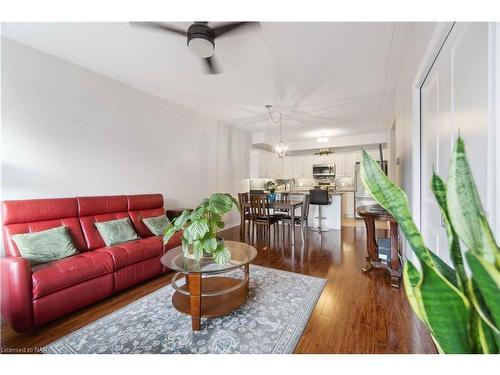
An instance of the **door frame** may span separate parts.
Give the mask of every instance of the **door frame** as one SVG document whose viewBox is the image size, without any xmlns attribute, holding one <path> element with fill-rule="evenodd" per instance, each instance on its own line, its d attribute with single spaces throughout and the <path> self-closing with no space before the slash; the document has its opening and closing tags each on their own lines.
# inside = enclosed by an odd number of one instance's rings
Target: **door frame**
<svg viewBox="0 0 500 375">
<path fill-rule="evenodd" d="M 455 23 L 453 22 L 443 22 L 437 24 L 434 30 L 427 48 L 413 81 L 412 123 L 412 192 L 411 211 L 416 225 L 421 231 L 421 203 L 422 199 L 421 192 L 421 102 L 421 88 L 439 54 Z M 410 256 L 413 257 L 413 251 Z"/>
<path fill-rule="evenodd" d="M 490 134 L 489 139 L 490 143 L 489 148 L 490 154 L 488 158 L 489 165 L 488 168 L 494 171 L 494 176 L 488 175 L 487 185 L 489 188 L 488 193 L 488 206 L 487 208 L 490 213 L 490 223 L 498 243 L 500 239 L 500 195 L 498 191 L 500 188 L 500 151 L 496 145 L 500 145 L 500 106 L 498 102 L 500 98 L 500 22 L 489 22 L 489 73 L 492 78 L 489 83 L 489 107 L 490 111 L 489 116 L 489 130 Z"/>
<path fill-rule="evenodd" d="M 488 169 L 494 171 L 494 175 L 488 175 L 487 187 L 488 186 L 486 209 L 489 213 L 489 218 L 492 229 L 497 239 L 500 238 L 500 195 L 496 192 L 500 186 L 500 150 L 493 146 L 500 143 L 500 106 L 496 103 L 500 97 L 500 50 L 500 23 L 490 22 L 489 27 L 489 73 L 492 78 L 489 83 L 489 141 L 491 145 L 488 160 L 490 164 Z M 425 54 L 413 82 L 412 127 L 412 198 L 411 207 L 414 220 L 419 230 L 421 230 L 421 204 L 422 200 L 421 191 L 421 111 L 421 88 L 425 80 L 455 24 L 456 23 L 441 23 L 436 26 Z"/>
</svg>

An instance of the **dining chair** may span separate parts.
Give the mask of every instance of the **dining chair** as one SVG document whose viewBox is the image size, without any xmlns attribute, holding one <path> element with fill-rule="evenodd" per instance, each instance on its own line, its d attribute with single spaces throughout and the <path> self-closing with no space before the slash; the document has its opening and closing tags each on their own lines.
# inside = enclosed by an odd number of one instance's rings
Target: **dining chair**
<svg viewBox="0 0 500 375">
<path fill-rule="evenodd" d="M 303 243 L 305 240 L 305 236 L 308 232 L 308 216 L 310 204 L 310 195 L 305 193 L 301 209 L 301 215 L 295 217 L 295 222 L 291 224 L 291 216 L 289 215 L 283 216 L 279 219 L 283 222 L 283 225 L 288 224 L 290 225 L 290 230 L 295 230 L 295 225 L 299 225 L 301 229 L 301 236 Z M 284 227 L 283 230 L 284 232 Z"/>
<path fill-rule="evenodd" d="M 245 232 L 246 222 L 247 220 L 248 222 L 248 227 L 250 231 L 251 219 L 250 209 L 246 204 L 249 202 L 250 198 L 249 193 L 238 193 L 238 200 L 239 204 L 242 214 L 240 222 L 240 237 L 243 237 Z"/>
<path fill-rule="evenodd" d="M 278 224 L 279 220 L 277 216 L 270 213 L 269 200 L 267 195 L 260 195 L 250 195 L 250 210 L 252 229 L 252 238 L 254 234 L 254 230 L 260 227 L 264 227 L 268 235 L 268 239 L 270 240 L 270 232 L 271 226 Z M 275 235 L 279 235 L 279 226 L 277 225 L 274 227 Z"/>
<path fill-rule="evenodd" d="M 278 196 L 276 200 L 282 202 L 289 202 L 290 199 L 289 194 L 290 193 L 284 192 L 280 193 L 276 193 L 278 194 Z M 274 212 L 275 215 L 279 216 L 283 216 L 288 214 L 289 213 L 287 209 L 275 209 Z"/>
</svg>

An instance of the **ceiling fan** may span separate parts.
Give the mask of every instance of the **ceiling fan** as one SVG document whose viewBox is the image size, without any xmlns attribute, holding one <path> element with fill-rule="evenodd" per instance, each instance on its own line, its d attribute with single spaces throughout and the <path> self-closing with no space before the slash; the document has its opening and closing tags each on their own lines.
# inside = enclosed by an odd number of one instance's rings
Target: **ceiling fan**
<svg viewBox="0 0 500 375">
<path fill-rule="evenodd" d="M 131 22 L 131 26 L 137 26 L 157 30 L 170 32 L 187 37 L 187 44 L 188 48 L 192 53 L 203 61 L 206 69 L 206 74 L 216 74 L 220 73 L 220 69 L 218 69 L 213 56 L 215 51 L 215 39 L 221 36 L 226 36 L 233 33 L 238 29 L 248 26 L 258 24 L 258 22 L 235 22 L 216 25 L 212 27 L 206 22 L 197 21 L 190 25 L 187 31 L 164 23 L 154 22 Z"/>
</svg>

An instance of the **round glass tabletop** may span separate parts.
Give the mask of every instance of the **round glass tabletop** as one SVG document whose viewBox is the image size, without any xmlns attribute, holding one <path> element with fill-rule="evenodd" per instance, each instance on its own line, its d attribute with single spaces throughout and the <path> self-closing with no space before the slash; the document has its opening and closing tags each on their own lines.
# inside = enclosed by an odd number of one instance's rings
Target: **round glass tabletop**
<svg viewBox="0 0 500 375">
<path fill-rule="evenodd" d="M 179 246 L 168 251 L 161 259 L 161 263 L 166 267 L 178 272 L 185 273 L 198 273 L 207 274 L 224 272 L 236 268 L 240 267 L 251 262 L 256 257 L 257 253 L 256 249 L 252 246 L 242 242 L 224 240 L 225 244 L 231 252 L 231 259 L 228 263 L 221 265 L 214 262 L 213 258 L 209 257 L 197 260 L 184 257 L 182 246 Z"/>
</svg>

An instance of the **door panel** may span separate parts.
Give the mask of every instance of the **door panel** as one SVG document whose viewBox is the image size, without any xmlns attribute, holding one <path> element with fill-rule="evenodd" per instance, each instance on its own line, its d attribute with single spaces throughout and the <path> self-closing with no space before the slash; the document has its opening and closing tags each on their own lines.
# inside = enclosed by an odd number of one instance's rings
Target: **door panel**
<svg viewBox="0 0 500 375">
<path fill-rule="evenodd" d="M 427 246 L 451 265 L 446 234 L 438 207 L 430 187 L 433 168 L 446 181 L 448 177 L 449 161 L 456 136 L 460 133 L 465 141 L 470 162 L 482 201 L 486 205 L 487 192 L 486 187 L 487 180 L 488 126 L 488 25 L 483 23 L 456 23 L 431 69 L 421 88 L 421 229 Z"/>
</svg>

